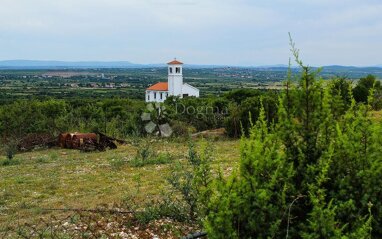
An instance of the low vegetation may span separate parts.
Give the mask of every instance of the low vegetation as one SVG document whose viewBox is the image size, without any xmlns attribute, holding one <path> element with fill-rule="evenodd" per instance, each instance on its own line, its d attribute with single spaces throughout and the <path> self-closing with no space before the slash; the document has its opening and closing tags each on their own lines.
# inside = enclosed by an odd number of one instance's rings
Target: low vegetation
<svg viewBox="0 0 382 239">
<path fill-rule="evenodd" d="M 10 238 L 155 238 L 178 238 L 191 232 L 206 231 L 208 238 L 335 238 L 350 239 L 382 238 L 382 193 L 381 182 L 382 128 L 381 124 L 382 88 L 379 81 L 371 75 L 361 78 L 356 85 L 344 78 L 336 78 L 325 81 L 320 78 L 320 69 L 307 68 L 300 59 L 292 41 L 292 52 L 301 70 L 290 70 L 281 90 L 236 89 L 225 93 L 219 97 L 183 98 L 169 97 L 163 105 L 147 104 L 138 100 L 112 98 L 108 99 L 86 100 L 76 99 L 22 100 L 0 105 L 0 133 L 3 145 L 0 161 L 0 235 Z M 56 134 L 70 131 L 102 132 L 117 138 L 127 139 L 127 143 L 114 150 L 87 153 L 74 150 L 55 148 L 21 152 L 18 142 L 27 134 Z M 226 128 L 217 132 L 227 132 L 227 137 L 216 136 L 211 140 L 195 139 L 194 131 Z M 165 139 L 157 129 L 151 133 L 144 127 L 148 120 L 156 127 L 167 122 L 172 127 L 173 135 Z"/>
<path fill-rule="evenodd" d="M 152 228 L 154 234 L 161 235 L 165 238 L 176 238 L 201 229 L 194 223 L 190 223 L 184 215 L 188 215 L 188 209 L 178 208 L 184 204 L 171 205 L 173 196 L 182 196 L 168 182 L 168 178 L 172 176 L 173 169 L 182 164 L 186 164 L 189 157 L 187 143 L 183 140 L 162 140 L 154 138 L 150 140 L 132 140 L 130 145 L 120 145 L 117 150 L 103 152 L 85 153 L 74 150 L 53 148 L 46 150 L 40 150 L 18 154 L 11 160 L 18 164 L 0 166 L 0 229 L 0 235 L 6 232 L 17 232 L 17 228 L 28 230 L 34 225 L 42 230 L 47 230 L 43 226 L 52 221 L 56 223 L 52 227 L 73 229 L 72 233 L 77 233 L 73 228 L 87 221 L 102 217 L 106 224 L 97 229 L 100 230 L 116 218 L 115 222 L 124 225 L 126 234 L 131 228 L 125 226 L 130 224 L 140 228 L 136 233 L 133 229 L 132 234 L 142 233 L 143 238 L 153 238 L 148 234 L 144 234 L 146 229 Z M 212 168 L 220 168 L 228 172 L 237 165 L 239 153 L 239 140 L 220 140 L 214 142 L 214 153 L 216 160 L 212 162 Z M 140 151 L 147 146 L 149 141 L 150 149 L 155 155 L 171 155 L 171 160 L 165 163 L 156 163 L 136 166 L 131 163 Z M 106 212 L 102 214 L 83 211 L 57 211 L 48 209 L 100 209 L 104 210 L 137 211 L 134 217 L 130 215 L 116 214 Z M 110 233 L 124 232 L 121 228 L 109 228 Z M 82 217 L 78 224 L 72 223 L 71 218 Z M 194 149 L 198 151 L 201 143 L 197 142 Z M 164 232 L 162 227 L 168 227 L 168 231 Z M 0 160 L 6 160 L 4 155 Z M 46 222 L 41 224 L 41 219 Z M 176 219 L 164 219 L 170 217 Z"/>
<path fill-rule="evenodd" d="M 336 82 L 329 82 L 326 86 L 318 80 L 315 72 L 302 64 L 298 57 L 298 51 L 293 48 L 298 64 L 304 69 L 296 85 L 290 80 L 286 82 L 286 90 L 279 96 L 277 122 L 267 122 L 265 108 L 261 109 L 259 118 L 252 126 L 248 137 L 243 138 L 241 144 L 241 156 L 239 169 L 227 178 L 217 178 L 213 187 L 212 194 L 208 200 L 208 210 L 204 224 L 210 238 L 250 238 L 254 235 L 258 238 L 380 238 L 382 234 L 381 215 L 382 206 L 379 199 L 382 195 L 380 184 L 382 147 L 381 142 L 382 128 L 379 122 L 372 121 L 370 114 L 375 97 L 372 89 L 366 104 L 357 104 L 351 94 L 347 105 L 348 99 L 335 90 Z"/>
</svg>

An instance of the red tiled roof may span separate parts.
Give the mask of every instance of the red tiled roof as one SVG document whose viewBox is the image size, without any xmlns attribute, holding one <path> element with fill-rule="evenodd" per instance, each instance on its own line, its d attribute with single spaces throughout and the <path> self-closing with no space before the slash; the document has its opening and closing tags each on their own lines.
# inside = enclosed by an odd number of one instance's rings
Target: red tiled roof
<svg viewBox="0 0 382 239">
<path fill-rule="evenodd" d="M 183 64 L 183 63 L 177 60 L 176 61 L 176 57 L 174 60 L 166 64 L 170 65 L 174 65 Z"/>
<path fill-rule="evenodd" d="M 153 85 L 148 88 L 147 89 L 147 90 L 162 91 L 168 91 L 168 83 L 166 82 L 159 82 Z"/>
</svg>

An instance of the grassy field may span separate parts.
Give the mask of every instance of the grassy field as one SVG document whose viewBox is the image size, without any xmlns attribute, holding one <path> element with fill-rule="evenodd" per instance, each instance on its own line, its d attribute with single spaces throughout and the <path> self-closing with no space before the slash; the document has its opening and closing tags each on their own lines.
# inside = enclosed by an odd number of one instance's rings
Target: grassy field
<svg viewBox="0 0 382 239">
<path fill-rule="evenodd" d="M 148 199 L 159 196 L 162 191 L 168 186 L 164 177 L 169 174 L 171 166 L 175 161 L 181 161 L 186 159 L 188 151 L 187 142 L 159 140 L 152 140 L 144 143 L 150 144 L 153 150 L 158 153 L 168 153 L 172 155 L 172 162 L 165 164 L 156 164 L 139 167 L 134 167 L 129 163 L 134 157 L 142 142 L 138 142 L 124 145 L 113 151 L 86 153 L 74 150 L 55 148 L 18 154 L 14 158 L 15 165 L 0 166 L 0 228 L 9 224 L 24 223 L 32 223 L 41 218 L 47 218 L 53 215 L 58 216 L 65 216 L 66 212 L 48 211 L 43 209 L 56 208 L 80 208 L 91 209 L 103 204 L 111 206 L 119 203 L 128 195 L 134 194 L 137 200 L 143 203 Z M 220 140 L 213 142 L 214 152 L 214 167 L 220 167 L 226 171 L 231 171 L 237 164 L 239 157 L 239 140 Z M 4 156 L 1 160 L 5 160 Z"/>
</svg>

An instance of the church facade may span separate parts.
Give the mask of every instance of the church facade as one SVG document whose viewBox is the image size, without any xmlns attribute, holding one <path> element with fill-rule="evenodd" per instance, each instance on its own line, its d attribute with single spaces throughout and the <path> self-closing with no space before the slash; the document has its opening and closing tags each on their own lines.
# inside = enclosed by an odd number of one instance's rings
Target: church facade
<svg viewBox="0 0 382 239">
<path fill-rule="evenodd" d="M 145 100 L 147 102 L 163 102 L 170 96 L 177 96 L 181 98 L 190 96 L 199 97 L 199 89 L 196 88 L 186 83 L 183 83 L 183 68 L 182 70 L 183 63 L 175 59 L 167 64 L 168 66 L 168 82 L 159 82 L 153 85 L 146 89 L 146 93 Z"/>
</svg>

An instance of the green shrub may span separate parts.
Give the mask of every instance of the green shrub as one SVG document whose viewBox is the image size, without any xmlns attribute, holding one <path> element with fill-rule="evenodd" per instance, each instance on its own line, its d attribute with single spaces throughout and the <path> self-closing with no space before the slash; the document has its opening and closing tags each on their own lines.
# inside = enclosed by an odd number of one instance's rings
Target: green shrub
<svg viewBox="0 0 382 239">
<path fill-rule="evenodd" d="M 227 135 L 231 137 L 240 137 L 242 133 L 248 136 L 251 123 L 256 122 L 259 116 L 260 108 L 263 107 L 265 111 L 265 115 L 267 122 L 271 123 L 276 120 L 277 104 L 277 99 L 278 95 L 274 92 L 270 91 L 266 94 L 263 94 L 259 96 L 255 96 L 241 100 L 239 104 L 234 103 L 229 105 L 229 115 L 225 119 L 224 125 L 226 129 Z"/>
<path fill-rule="evenodd" d="M 109 163 L 112 169 L 115 170 L 119 170 L 125 165 L 126 165 L 127 162 L 128 161 L 123 158 L 113 158 L 109 160 Z"/>
<path fill-rule="evenodd" d="M 184 122 L 178 121 L 172 121 L 171 123 L 171 127 L 173 131 L 173 135 L 176 136 L 181 136 L 186 137 L 190 135 L 191 134 L 196 132 L 196 128 Z"/>
<path fill-rule="evenodd" d="M 20 164 L 20 161 L 15 159 L 10 160 L 10 159 L 7 158 L 7 159 L 0 160 L 0 166 L 9 166 L 16 165 Z"/>
<path fill-rule="evenodd" d="M 164 164 L 168 163 L 172 161 L 172 156 L 168 153 L 160 153 L 158 154 L 153 151 L 149 144 L 149 143 L 146 142 L 138 148 L 136 156 L 131 160 L 129 162 L 130 165 L 134 167 L 142 167 L 146 165 L 163 164 Z"/>
<path fill-rule="evenodd" d="M 332 239 L 343 238 L 382 238 L 382 191 L 381 184 L 382 126 L 369 118 L 370 105 L 356 104 L 353 98 L 347 110 L 342 114 L 338 114 L 339 104 L 337 92 L 334 96 L 330 89 L 317 79 L 318 72 L 314 72 L 308 67 L 304 66 L 298 57 L 298 52 L 292 43 L 293 52 L 301 69 L 300 81 L 293 85 L 290 79 L 286 82 L 287 88 L 280 96 L 277 115 L 278 121 L 269 126 L 266 117 L 266 110 L 261 106 L 257 122 L 250 128 L 248 137 L 243 137 L 241 143 L 241 157 L 238 170 L 227 179 L 220 177 L 215 181 L 212 193 L 204 203 L 208 205 L 205 226 L 210 238 L 302 238 L 307 239 L 328 238 Z"/>
<path fill-rule="evenodd" d="M 40 156 L 36 158 L 36 162 L 41 163 L 45 163 L 49 162 L 49 157 L 46 155 L 42 156 Z"/>
<path fill-rule="evenodd" d="M 171 192 L 174 194 L 180 194 L 184 212 L 186 212 L 186 220 L 193 222 L 199 222 L 207 213 L 206 203 L 211 194 L 211 189 L 210 184 L 212 180 L 211 166 L 212 156 L 212 150 L 209 144 L 202 142 L 200 154 L 196 151 L 194 143 L 190 141 L 189 146 L 187 162 L 186 164 L 177 163 L 173 166 L 171 173 L 167 178 L 168 183 L 171 185 Z"/>
<path fill-rule="evenodd" d="M 146 158 L 140 157 L 135 157 L 129 162 L 131 166 L 136 167 L 142 167 L 147 165 L 151 165 L 166 164 L 172 161 L 172 156 L 168 153 L 160 153 L 157 155 L 152 155 L 149 157 L 144 157 Z"/>
<path fill-rule="evenodd" d="M 15 140 L 11 139 L 5 144 L 5 145 L 4 149 L 6 158 L 9 160 L 12 160 L 17 151 L 17 144 Z"/>
<path fill-rule="evenodd" d="M 13 150 L 9 148 L 6 150 L 6 156 L 8 160 L 12 160 L 14 156 L 14 152 L 15 154 L 14 150 Z"/>
<path fill-rule="evenodd" d="M 51 160 L 56 161 L 59 157 L 59 156 L 57 152 L 53 152 L 49 153 L 49 156 Z"/>
<path fill-rule="evenodd" d="M 151 221 L 164 218 L 170 218 L 177 221 L 182 222 L 186 221 L 188 217 L 185 213 L 184 209 L 184 205 L 180 202 L 176 200 L 172 196 L 168 195 L 162 195 L 163 197 L 159 200 L 151 200 L 150 202 L 146 203 L 143 210 L 139 211 L 135 214 L 136 217 L 140 223 L 145 225 Z"/>
<path fill-rule="evenodd" d="M 141 179 L 140 174 L 136 174 L 133 178 L 135 185 L 135 190 L 129 190 L 122 200 L 120 207 L 125 209 L 129 211 L 134 211 L 135 218 L 139 224 L 147 225 L 146 224 L 154 220 L 165 218 L 171 218 L 178 221 L 185 221 L 187 218 L 184 207 L 184 202 L 177 200 L 177 197 L 171 192 L 165 191 L 167 192 L 162 191 L 161 195 L 158 197 L 152 198 L 142 203 L 141 201 L 138 202 L 137 195 L 140 195 Z"/>
</svg>

